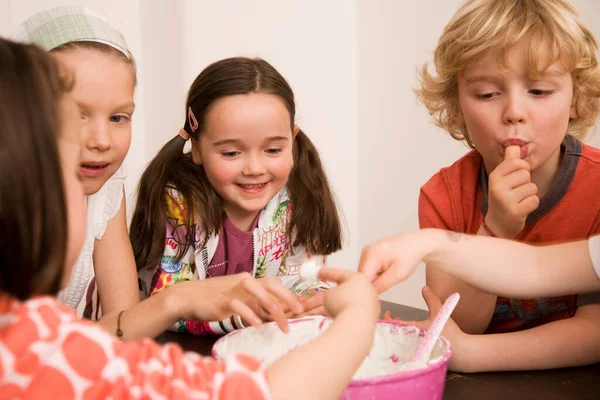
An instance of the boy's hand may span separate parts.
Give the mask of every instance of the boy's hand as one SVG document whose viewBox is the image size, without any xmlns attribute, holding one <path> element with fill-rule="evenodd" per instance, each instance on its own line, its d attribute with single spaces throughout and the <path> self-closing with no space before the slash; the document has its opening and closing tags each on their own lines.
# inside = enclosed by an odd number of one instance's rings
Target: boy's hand
<svg viewBox="0 0 600 400">
<path fill-rule="evenodd" d="M 504 160 L 489 174 L 488 203 L 488 210 L 485 220 L 487 226 L 499 237 L 513 239 L 524 227 L 527 216 L 539 206 L 539 200 L 537 193 L 537 186 L 531 182 L 530 167 L 528 163 L 520 158 L 520 146 L 509 146 L 505 149 Z"/>
<path fill-rule="evenodd" d="M 441 335 L 451 343 L 452 349 L 452 356 L 449 365 L 449 369 L 453 371 L 459 371 L 468 368 L 466 356 L 468 346 L 471 336 L 463 332 L 454 321 L 450 318 L 443 330 Z M 385 312 L 382 319 L 391 320 L 397 320 L 405 323 L 409 325 L 413 325 L 425 330 L 429 329 L 434 319 L 442 307 L 442 302 L 430 287 L 425 286 L 422 290 L 422 295 L 428 307 L 430 315 L 426 320 L 420 321 L 405 321 L 400 318 L 394 318 L 390 311 Z"/>
</svg>

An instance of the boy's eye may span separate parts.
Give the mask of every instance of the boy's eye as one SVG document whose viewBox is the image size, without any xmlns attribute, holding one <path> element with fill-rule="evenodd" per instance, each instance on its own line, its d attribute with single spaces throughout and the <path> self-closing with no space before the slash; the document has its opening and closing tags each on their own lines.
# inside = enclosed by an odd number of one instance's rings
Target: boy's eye
<svg viewBox="0 0 600 400">
<path fill-rule="evenodd" d="M 494 97 L 495 93 L 486 93 L 482 94 L 478 94 L 477 93 L 476 98 L 481 99 L 490 99 Z"/>
<path fill-rule="evenodd" d="M 125 122 L 129 120 L 129 118 L 123 115 L 111 115 L 109 119 L 110 119 L 111 122 L 116 123 L 120 123 Z"/>
<path fill-rule="evenodd" d="M 551 94 L 555 91 L 550 90 L 532 89 L 531 88 L 530 93 L 536 96 L 546 96 Z"/>
</svg>

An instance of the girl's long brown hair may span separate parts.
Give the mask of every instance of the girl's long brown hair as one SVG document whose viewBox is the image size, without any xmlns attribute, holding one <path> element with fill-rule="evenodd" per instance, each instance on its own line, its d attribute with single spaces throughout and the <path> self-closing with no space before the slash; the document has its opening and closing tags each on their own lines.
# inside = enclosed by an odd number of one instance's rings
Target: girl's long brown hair
<svg viewBox="0 0 600 400">
<path fill-rule="evenodd" d="M 210 184 L 203 167 L 193 164 L 190 153 L 182 154 L 185 142 L 178 134 L 164 146 L 150 163 L 141 177 L 137 201 L 130 229 L 130 235 L 138 269 L 158 266 L 164 250 L 166 230 L 166 191 L 170 186 L 179 192 L 187 204 L 187 219 L 190 224 L 185 231 L 186 245 L 180 247 L 178 254 L 179 261 L 193 241 L 194 233 L 191 216 L 197 216 L 206 240 L 211 235 L 218 232 L 225 218 L 221 199 Z M 295 138 L 293 146 L 293 166 L 287 184 L 293 211 L 287 234 L 290 240 L 293 231 L 297 243 L 303 245 L 309 253 L 327 255 L 340 249 L 342 241 L 341 226 L 335 200 L 317 150 L 305 133 L 300 130 Z M 257 92 L 276 95 L 283 100 L 290 114 L 290 128 L 294 128 L 295 104 L 293 92 L 286 80 L 267 62 L 261 59 L 237 57 L 222 60 L 212 64 L 200 73 L 190 88 L 185 108 L 186 121 L 184 128 L 196 142 L 204 129 L 206 112 L 212 103 L 222 97 Z M 198 129 L 193 133 L 187 113 L 189 106 L 198 122 Z"/>
<path fill-rule="evenodd" d="M 63 79 L 55 62 L 42 50 L 34 46 L 19 44 L 0 38 L 0 238 L 0 291 L 23 301 L 34 295 L 58 293 L 62 279 L 67 242 L 67 217 L 57 140 L 60 126 L 59 107 L 62 95 L 71 88 L 68 80 Z"/>
</svg>

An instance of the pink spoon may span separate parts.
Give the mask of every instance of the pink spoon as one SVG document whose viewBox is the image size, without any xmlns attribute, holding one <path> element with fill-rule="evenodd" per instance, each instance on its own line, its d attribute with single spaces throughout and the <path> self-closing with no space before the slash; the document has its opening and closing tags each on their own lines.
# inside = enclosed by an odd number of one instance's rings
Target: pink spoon
<svg viewBox="0 0 600 400">
<path fill-rule="evenodd" d="M 425 365 L 428 361 L 431 353 L 441 333 L 457 304 L 460 298 L 459 293 L 454 293 L 446 299 L 439 312 L 434 319 L 432 324 L 425 334 L 424 338 L 415 351 L 409 362 L 421 365 Z"/>
</svg>

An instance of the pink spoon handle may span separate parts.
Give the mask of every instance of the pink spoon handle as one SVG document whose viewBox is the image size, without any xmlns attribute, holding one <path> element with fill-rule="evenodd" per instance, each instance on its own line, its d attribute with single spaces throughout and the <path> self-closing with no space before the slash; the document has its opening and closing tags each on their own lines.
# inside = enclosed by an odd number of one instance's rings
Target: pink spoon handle
<svg viewBox="0 0 600 400">
<path fill-rule="evenodd" d="M 424 338 L 410 360 L 411 363 L 426 364 L 429 359 L 432 350 L 439 337 L 458 302 L 460 298 L 459 293 L 454 293 L 446 299 L 440 310 L 429 329 L 427 331 Z"/>
</svg>

